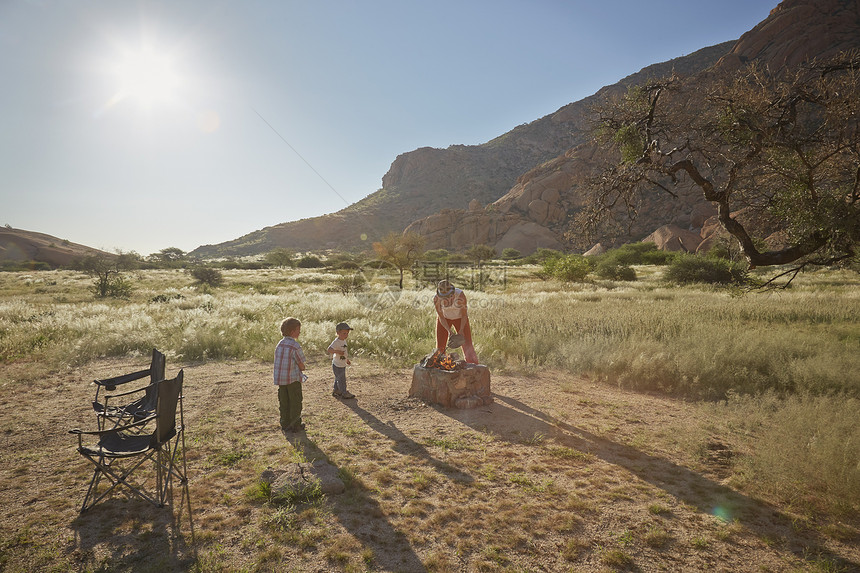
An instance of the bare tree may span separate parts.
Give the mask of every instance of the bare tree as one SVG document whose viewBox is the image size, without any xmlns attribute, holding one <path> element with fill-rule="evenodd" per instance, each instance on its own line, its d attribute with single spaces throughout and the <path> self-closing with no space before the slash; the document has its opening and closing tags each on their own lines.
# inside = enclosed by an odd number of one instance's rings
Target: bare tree
<svg viewBox="0 0 860 573">
<path fill-rule="evenodd" d="M 824 64 L 813 63 L 794 71 L 775 74 L 754 65 L 730 75 L 697 76 L 694 81 L 671 77 L 630 89 L 625 96 L 595 108 L 599 119 L 595 135 L 608 160 L 590 186 L 589 206 L 577 216 L 577 223 L 587 232 L 597 234 L 635 218 L 642 199 L 650 193 L 666 193 L 673 196 L 685 185 L 699 189 L 705 199 L 716 204 L 720 224 L 736 239 L 751 268 L 794 263 L 794 274 L 807 265 L 826 265 L 855 257 L 860 231 L 860 54 L 847 54 Z M 756 234 L 766 229 L 778 231 L 785 240 L 781 248 L 765 249 Z M 742 208 L 748 215 L 742 224 L 735 215 Z"/>
<path fill-rule="evenodd" d="M 373 243 L 373 248 L 380 260 L 390 263 L 399 271 L 399 288 L 403 289 L 403 281 L 404 271 L 412 266 L 422 255 L 424 251 L 424 238 L 416 233 L 409 232 L 401 234 L 391 231 L 378 242 Z"/>
</svg>

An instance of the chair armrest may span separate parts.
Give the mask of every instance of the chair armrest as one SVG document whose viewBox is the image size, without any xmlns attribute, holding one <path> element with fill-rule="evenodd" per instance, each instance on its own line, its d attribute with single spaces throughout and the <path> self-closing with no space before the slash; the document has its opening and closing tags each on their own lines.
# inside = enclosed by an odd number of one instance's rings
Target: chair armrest
<svg viewBox="0 0 860 573">
<path fill-rule="evenodd" d="M 98 380 L 94 380 L 94 384 L 105 387 L 110 390 L 114 390 L 118 386 L 144 377 L 151 374 L 151 368 L 146 368 L 148 369 L 106 379 Z"/>
<path fill-rule="evenodd" d="M 156 418 L 158 416 L 152 415 L 131 424 L 125 425 L 103 430 L 84 431 L 76 428 L 68 431 L 71 434 L 75 434 L 80 436 L 85 435 L 101 436 L 142 426 Z"/>
<path fill-rule="evenodd" d="M 146 386 L 134 389 L 126 392 L 116 394 L 104 395 L 105 400 L 114 398 L 121 397 L 145 391 L 156 385 L 162 381 L 158 381 L 150 384 Z"/>
</svg>

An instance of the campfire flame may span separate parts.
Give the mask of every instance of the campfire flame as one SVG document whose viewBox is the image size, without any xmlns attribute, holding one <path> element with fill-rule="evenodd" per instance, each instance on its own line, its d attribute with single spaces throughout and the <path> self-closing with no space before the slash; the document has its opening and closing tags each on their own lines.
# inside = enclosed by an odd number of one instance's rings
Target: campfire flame
<svg viewBox="0 0 860 573">
<path fill-rule="evenodd" d="M 431 354 L 426 356 L 420 365 L 425 368 L 435 368 L 448 371 L 452 371 L 456 369 L 457 365 L 450 355 L 437 349 Z"/>
</svg>

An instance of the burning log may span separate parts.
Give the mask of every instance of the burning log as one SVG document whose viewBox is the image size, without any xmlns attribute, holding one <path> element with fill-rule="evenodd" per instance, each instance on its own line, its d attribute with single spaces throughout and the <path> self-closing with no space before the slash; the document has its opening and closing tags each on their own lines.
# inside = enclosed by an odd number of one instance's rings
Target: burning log
<svg viewBox="0 0 860 573">
<path fill-rule="evenodd" d="M 456 370 L 463 367 L 454 360 L 452 356 L 443 351 L 436 349 L 433 353 L 426 355 L 419 365 L 423 368 L 435 368 L 448 371 Z"/>
</svg>

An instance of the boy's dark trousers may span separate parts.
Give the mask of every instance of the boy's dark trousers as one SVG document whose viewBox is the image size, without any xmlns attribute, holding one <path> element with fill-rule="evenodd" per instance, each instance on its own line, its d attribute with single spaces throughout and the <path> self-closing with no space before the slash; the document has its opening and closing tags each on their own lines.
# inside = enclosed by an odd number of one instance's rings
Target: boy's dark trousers
<svg viewBox="0 0 860 573">
<path fill-rule="evenodd" d="M 287 430 L 297 427 L 301 424 L 301 417 L 303 396 L 302 395 L 302 383 L 297 381 L 286 385 L 279 385 L 278 390 L 278 395 L 280 411 L 280 425 L 282 429 Z"/>
</svg>

